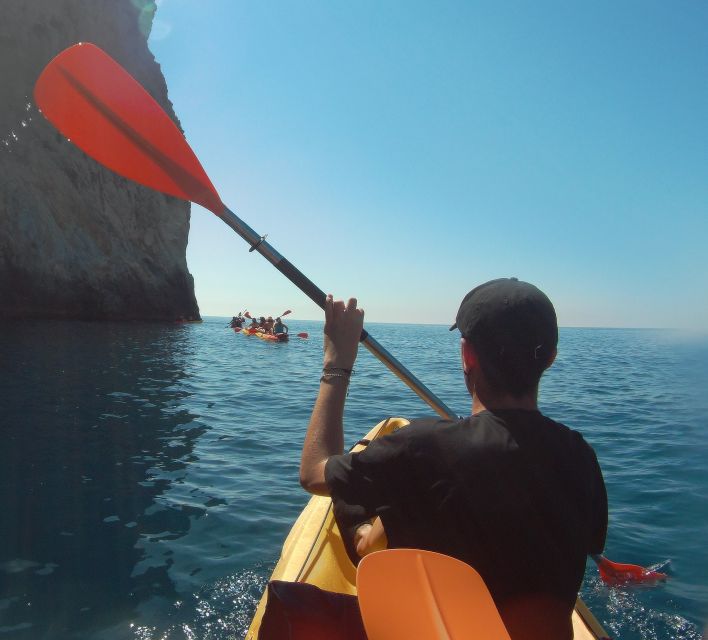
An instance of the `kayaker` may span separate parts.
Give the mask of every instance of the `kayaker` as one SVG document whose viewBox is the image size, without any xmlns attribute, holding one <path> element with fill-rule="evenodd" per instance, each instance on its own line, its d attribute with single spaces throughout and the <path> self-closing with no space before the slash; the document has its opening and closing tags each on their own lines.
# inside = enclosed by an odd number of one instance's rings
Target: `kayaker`
<svg viewBox="0 0 708 640">
<path fill-rule="evenodd" d="M 273 332 L 275 335 L 283 333 L 288 333 L 289 329 L 287 325 L 283 323 L 280 317 L 277 317 L 273 325 Z"/>
<path fill-rule="evenodd" d="M 259 326 L 258 322 L 255 317 L 251 317 L 251 323 L 247 328 L 252 331 L 256 331 L 259 330 Z"/>
<path fill-rule="evenodd" d="M 550 638 L 566 640 L 573 638 L 571 616 L 589 553 L 602 553 L 607 530 L 607 498 L 602 475 L 593 451 L 580 434 L 541 414 L 536 403 L 541 375 L 555 360 L 558 332 L 555 311 L 549 299 L 535 286 L 513 279 L 497 279 L 476 287 L 462 299 L 453 328 L 460 330 L 462 374 L 472 401 L 471 416 L 457 420 L 421 419 L 388 436 L 375 440 L 362 453 L 343 454 L 343 411 L 365 316 L 353 297 L 346 304 L 327 295 L 325 308 L 324 365 L 320 386 L 303 447 L 300 474 L 301 485 L 311 493 L 332 496 L 336 517 L 350 551 L 363 555 L 378 548 L 423 548 L 456 557 L 474 567 L 484 578 L 512 639 Z"/>
<path fill-rule="evenodd" d="M 271 315 L 264 321 L 263 328 L 265 333 L 271 334 L 273 333 L 273 329 L 274 321 Z"/>
<path fill-rule="evenodd" d="M 232 318 L 229 326 L 232 328 L 241 328 L 243 324 L 243 319 L 240 315 L 238 316 L 233 316 Z"/>
</svg>

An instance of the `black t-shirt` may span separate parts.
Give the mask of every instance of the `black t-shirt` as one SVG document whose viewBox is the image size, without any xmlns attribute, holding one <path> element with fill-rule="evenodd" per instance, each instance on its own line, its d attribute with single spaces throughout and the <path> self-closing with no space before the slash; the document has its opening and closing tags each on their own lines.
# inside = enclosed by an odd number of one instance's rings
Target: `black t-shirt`
<svg viewBox="0 0 708 640">
<path fill-rule="evenodd" d="M 498 603 L 523 593 L 545 593 L 555 595 L 572 607 L 583 577 L 587 554 L 603 552 L 607 526 L 607 498 L 602 475 L 594 453 L 581 435 L 533 410 L 488 411 L 457 421 L 430 419 L 416 420 L 403 429 L 372 442 L 363 452 L 330 457 L 324 474 L 335 505 L 335 516 L 344 530 L 378 514 L 382 519 L 390 548 L 420 548 L 455 556 L 478 570 Z"/>
</svg>

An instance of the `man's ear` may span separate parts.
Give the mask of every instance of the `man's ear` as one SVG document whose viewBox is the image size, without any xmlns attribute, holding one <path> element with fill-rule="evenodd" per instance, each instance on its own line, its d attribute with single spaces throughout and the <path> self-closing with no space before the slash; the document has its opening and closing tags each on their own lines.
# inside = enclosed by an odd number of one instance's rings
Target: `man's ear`
<svg viewBox="0 0 708 640">
<path fill-rule="evenodd" d="M 463 337 L 461 340 L 461 354 L 463 370 L 465 374 L 469 374 L 470 370 L 478 366 L 478 359 L 475 351 L 470 342 Z"/>
<path fill-rule="evenodd" d="M 547 363 L 545 368 L 548 369 L 554 362 L 557 355 L 557 347 L 554 347 L 550 355 Z"/>
</svg>

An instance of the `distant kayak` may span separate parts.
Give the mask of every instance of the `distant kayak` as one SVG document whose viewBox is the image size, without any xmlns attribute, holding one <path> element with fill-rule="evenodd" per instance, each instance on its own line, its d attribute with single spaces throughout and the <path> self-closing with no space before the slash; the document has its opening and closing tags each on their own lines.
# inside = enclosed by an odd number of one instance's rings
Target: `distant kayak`
<svg viewBox="0 0 708 640">
<path fill-rule="evenodd" d="M 247 328 L 243 328 L 240 332 L 245 335 L 250 336 L 252 335 L 266 341 L 277 342 L 287 342 L 289 339 L 289 335 L 286 333 L 272 334 L 268 334 L 261 331 Z"/>
</svg>

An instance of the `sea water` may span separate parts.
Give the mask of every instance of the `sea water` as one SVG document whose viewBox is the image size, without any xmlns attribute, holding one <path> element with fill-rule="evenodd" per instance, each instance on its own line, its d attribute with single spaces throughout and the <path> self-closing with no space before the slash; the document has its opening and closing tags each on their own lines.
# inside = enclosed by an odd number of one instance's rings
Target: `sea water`
<svg viewBox="0 0 708 640">
<path fill-rule="evenodd" d="M 201 324 L 171 325 L 128 323 L 39 322 L 4 323 L 0 346 L 0 638 L 32 639 L 221 640 L 243 636 L 288 530 L 308 498 L 297 483 L 300 448 L 318 386 L 322 349 L 322 323 L 289 321 L 291 332 L 308 331 L 311 337 L 277 345 L 232 332 L 225 318 L 208 318 Z M 607 588 L 589 561 L 581 595 L 612 636 L 624 640 L 699 639 L 708 616 L 708 414 L 706 342 L 672 331 L 561 329 L 558 359 L 541 384 L 541 410 L 581 431 L 596 450 L 606 478 L 611 512 L 606 556 L 617 561 L 649 565 L 668 561 L 669 582 L 652 587 Z M 443 326 L 371 324 L 370 332 L 457 413 L 469 413 L 470 403 L 460 374 L 458 336 Z M 350 389 L 345 418 L 348 446 L 384 416 L 428 416 L 432 411 L 363 348 Z"/>
</svg>

